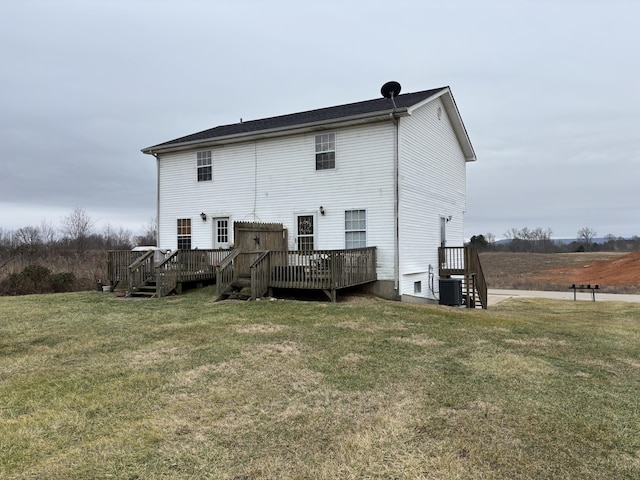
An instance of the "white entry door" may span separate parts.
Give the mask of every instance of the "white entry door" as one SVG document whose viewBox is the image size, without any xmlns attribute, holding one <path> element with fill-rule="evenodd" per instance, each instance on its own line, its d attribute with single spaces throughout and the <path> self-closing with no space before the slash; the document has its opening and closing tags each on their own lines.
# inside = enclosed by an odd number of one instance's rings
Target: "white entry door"
<svg viewBox="0 0 640 480">
<path fill-rule="evenodd" d="M 213 245 L 215 249 L 228 249 L 230 246 L 229 224 L 230 224 L 228 217 L 222 217 L 218 218 L 213 218 L 213 234 L 214 240 Z"/>
</svg>

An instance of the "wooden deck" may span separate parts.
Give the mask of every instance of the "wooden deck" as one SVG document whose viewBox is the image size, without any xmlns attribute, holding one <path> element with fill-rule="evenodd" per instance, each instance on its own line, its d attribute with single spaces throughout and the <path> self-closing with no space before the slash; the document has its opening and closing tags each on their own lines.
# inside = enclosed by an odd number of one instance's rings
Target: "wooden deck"
<svg viewBox="0 0 640 480">
<path fill-rule="evenodd" d="M 227 249 L 218 249 L 214 250 L 177 250 L 164 255 L 157 251 L 109 251 L 108 256 L 108 272 L 111 290 L 122 289 L 126 290 L 128 295 L 139 295 L 163 297 L 175 291 L 180 292 L 183 284 L 193 282 L 211 282 L 215 281 L 216 267 L 232 252 Z"/>
<path fill-rule="evenodd" d="M 444 278 L 454 276 L 462 276 L 464 280 L 463 284 L 466 295 L 466 306 L 471 307 L 480 306 L 486 310 L 488 301 L 487 290 L 487 284 L 482 269 L 477 249 L 474 247 L 466 246 L 464 247 L 439 247 L 439 277 Z"/>
<path fill-rule="evenodd" d="M 217 282 L 216 294 L 218 299 L 223 298 L 246 283 L 251 287 L 249 298 L 254 299 L 265 295 L 273 288 L 323 290 L 332 301 L 336 300 L 337 290 L 372 282 L 377 280 L 375 247 L 356 249 L 300 251 L 252 251 L 226 250 L 178 250 L 158 258 L 157 251 L 142 252 L 122 251 L 109 252 L 108 269 L 111 289 L 126 289 L 129 295 L 165 296 L 173 292 L 180 293 L 182 284 L 189 282 Z"/>
</svg>

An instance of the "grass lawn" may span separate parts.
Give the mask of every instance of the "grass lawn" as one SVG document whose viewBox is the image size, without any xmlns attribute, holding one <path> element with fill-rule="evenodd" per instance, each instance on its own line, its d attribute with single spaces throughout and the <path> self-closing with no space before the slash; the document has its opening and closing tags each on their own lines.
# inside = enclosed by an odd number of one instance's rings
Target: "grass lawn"
<svg viewBox="0 0 640 480">
<path fill-rule="evenodd" d="M 281 479 L 640 479 L 640 304 L 579 302 L 526 299 L 506 301 L 486 311 L 402 304 L 366 297 L 343 298 L 341 303 L 274 301 L 212 303 L 212 291 L 207 288 L 186 295 L 150 300 L 124 300 L 97 292 L 0 298 L 0 478 Z"/>
</svg>

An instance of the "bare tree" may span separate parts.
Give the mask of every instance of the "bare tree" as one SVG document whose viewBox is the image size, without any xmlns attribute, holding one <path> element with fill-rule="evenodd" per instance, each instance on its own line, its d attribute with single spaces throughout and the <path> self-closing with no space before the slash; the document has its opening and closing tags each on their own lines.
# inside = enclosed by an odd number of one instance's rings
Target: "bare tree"
<svg viewBox="0 0 640 480">
<path fill-rule="evenodd" d="M 42 243 L 41 235 L 40 231 L 38 227 L 30 226 L 20 228 L 14 232 L 14 240 L 18 246 L 27 247 L 34 247 Z"/>
<path fill-rule="evenodd" d="M 132 240 L 131 242 L 132 235 L 130 231 L 125 229 L 121 226 L 117 229 L 108 224 L 103 228 L 103 238 L 107 249 L 122 250 L 127 250 L 131 248 Z"/>
<path fill-rule="evenodd" d="M 495 243 L 495 235 L 489 232 L 484 235 L 484 236 L 488 243 L 489 244 L 491 245 Z"/>
<path fill-rule="evenodd" d="M 157 219 L 153 218 L 143 227 L 141 235 L 136 236 L 135 241 L 137 245 L 152 246 L 157 246 Z"/>
<path fill-rule="evenodd" d="M 82 208 L 76 207 L 70 214 L 62 219 L 62 231 L 66 238 L 75 244 L 76 250 L 78 254 L 83 255 L 86 249 L 87 243 L 95 223 Z"/>
<path fill-rule="evenodd" d="M 52 245 L 55 239 L 56 235 L 56 231 L 53 225 L 49 220 L 43 219 L 40 224 L 39 228 L 42 241 L 45 245 Z"/>
<path fill-rule="evenodd" d="M 584 227 L 579 229 L 577 233 L 577 237 L 579 241 L 585 242 L 585 248 L 590 249 L 592 245 L 596 232 L 595 230 L 589 227 Z"/>
</svg>

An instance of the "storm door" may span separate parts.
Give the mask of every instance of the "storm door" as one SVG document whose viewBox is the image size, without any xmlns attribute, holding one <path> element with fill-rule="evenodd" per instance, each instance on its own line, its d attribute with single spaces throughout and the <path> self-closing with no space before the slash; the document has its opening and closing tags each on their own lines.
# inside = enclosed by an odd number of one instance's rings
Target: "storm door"
<svg viewBox="0 0 640 480">
<path fill-rule="evenodd" d="M 298 215 L 296 218 L 296 237 L 298 249 L 300 251 L 309 251 L 314 250 L 314 215 Z"/>
</svg>

